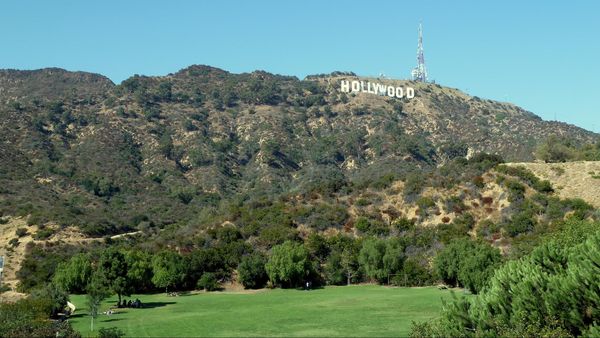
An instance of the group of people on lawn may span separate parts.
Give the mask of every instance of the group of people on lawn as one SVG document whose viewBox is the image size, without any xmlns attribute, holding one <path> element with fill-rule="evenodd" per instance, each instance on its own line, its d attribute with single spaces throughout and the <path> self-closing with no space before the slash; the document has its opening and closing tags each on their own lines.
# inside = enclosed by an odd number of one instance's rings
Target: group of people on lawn
<svg viewBox="0 0 600 338">
<path fill-rule="evenodd" d="M 134 301 L 130 300 L 123 300 L 122 302 L 118 301 L 116 306 L 113 306 L 108 310 L 102 313 L 107 315 L 111 315 L 114 313 L 113 309 L 118 308 L 140 308 L 142 307 L 142 303 L 137 297 Z"/>
</svg>

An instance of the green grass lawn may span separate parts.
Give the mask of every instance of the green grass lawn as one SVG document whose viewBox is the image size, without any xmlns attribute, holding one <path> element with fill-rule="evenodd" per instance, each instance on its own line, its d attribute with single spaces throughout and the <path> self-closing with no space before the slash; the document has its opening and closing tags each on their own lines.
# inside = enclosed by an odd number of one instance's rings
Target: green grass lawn
<svg viewBox="0 0 600 338">
<path fill-rule="evenodd" d="M 423 288 L 390 288 L 372 285 L 333 287 L 309 291 L 291 290 L 268 290 L 255 293 L 223 293 L 217 292 L 169 297 L 164 294 L 131 296 L 132 300 L 138 297 L 147 307 L 140 309 L 119 309 L 111 316 L 101 315 L 96 319 L 95 332 L 101 327 L 118 327 L 129 336 L 404 336 L 409 333 L 411 322 L 427 320 L 435 317 L 440 313 L 443 298 L 450 298 L 450 292 L 433 287 Z M 80 331 L 84 336 L 93 335 L 90 331 L 90 318 L 87 314 L 85 296 L 75 295 L 70 299 L 78 308 L 70 320 L 76 330 Z M 102 311 L 116 303 L 116 296 L 103 302 Z"/>
</svg>

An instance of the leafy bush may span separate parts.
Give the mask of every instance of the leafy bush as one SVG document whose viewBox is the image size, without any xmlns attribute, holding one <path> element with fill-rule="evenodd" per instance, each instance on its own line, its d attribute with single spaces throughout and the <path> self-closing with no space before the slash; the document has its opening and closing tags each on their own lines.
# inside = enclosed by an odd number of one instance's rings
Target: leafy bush
<svg viewBox="0 0 600 338">
<path fill-rule="evenodd" d="M 219 284 L 216 277 L 214 273 L 209 272 L 205 272 L 198 281 L 197 283 L 197 287 L 204 290 L 209 291 L 214 291 L 219 289 Z"/>
<path fill-rule="evenodd" d="M 18 228 L 15 233 L 18 237 L 23 237 L 27 235 L 28 235 L 28 230 L 25 228 Z"/>
<path fill-rule="evenodd" d="M 525 212 L 520 212 L 514 215 L 508 223 L 504 225 L 505 229 L 511 237 L 516 236 L 520 234 L 532 231 L 534 227 L 537 223 L 533 216 L 529 212 L 523 211 Z"/>
<path fill-rule="evenodd" d="M 13 238 L 8 242 L 9 246 L 13 247 L 17 247 L 20 243 L 18 239 L 19 238 Z"/>
<path fill-rule="evenodd" d="M 415 222 L 405 217 L 401 217 L 393 222 L 392 225 L 399 231 L 406 231 L 410 230 L 415 227 Z"/>
<path fill-rule="evenodd" d="M 43 299 L 31 297 L 19 300 L 13 303 L 0 303 L 0 336 L 5 337 L 76 337 L 80 334 L 73 330 L 69 322 L 67 321 L 55 323 L 55 322 L 48 320 L 48 313 L 47 311 L 49 303 L 48 299 Z"/>
<path fill-rule="evenodd" d="M 125 333 L 120 329 L 116 327 L 112 327 L 108 328 L 103 327 L 98 330 L 98 337 L 101 338 L 117 338 L 124 337 Z"/>
<path fill-rule="evenodd" d="M 38 240 L 42 240 L 47 239 L 53 235 L 54 235 L 55 231 L 54 229 L 47 227 L 46 227 L 38 230 L 33 236 L 34 239 Z"/>
</svg>

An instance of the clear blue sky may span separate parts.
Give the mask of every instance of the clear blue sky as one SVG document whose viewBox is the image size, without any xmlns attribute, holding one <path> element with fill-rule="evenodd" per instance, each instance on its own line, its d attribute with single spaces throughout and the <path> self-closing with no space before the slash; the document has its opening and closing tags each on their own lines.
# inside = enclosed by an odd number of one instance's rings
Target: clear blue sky
<svg viewBox="0 0 600 338">
<path fill-rule="evenodd" d="M 418 22 L 423 21 L 425 56 L 430 76 L 440 84 L 457 88 L 481 97 L 512 102 L 549 120 L 554 118 L 600 132 L 600 87 L 597 82 L 600 75 L 600 1 L 379 1 L 285 0 L 141 1 L 60 1 L 3 0 L 0 4 L 0 68 L 34 69 L 45 67 L 57 67 L 101 73 L 118 83 L 134 74 L 164 75 L 194 64 L 207 64 L 238 73 L 260 69 L 275 73 L 298 76 L 342 70 L 353 71 L 360 75 L 375 75 L 382 73 L 394 78 L 407 78 L 414 65 Z"/>
</svg>

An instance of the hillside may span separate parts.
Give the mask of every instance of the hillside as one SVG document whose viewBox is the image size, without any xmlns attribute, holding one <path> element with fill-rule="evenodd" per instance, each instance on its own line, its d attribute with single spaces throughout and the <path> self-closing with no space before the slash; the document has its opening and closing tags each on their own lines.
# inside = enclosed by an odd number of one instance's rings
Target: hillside
<svg viewBox="0 0 600 338">
<path fill-rule="evenodd" d="M 600 209 L 600 162 L 594 161 L 577 161 L 579 162 L 555 163 L 515 163 L 509 164 L 515 166 L 521 166 L 531 171 L 541 179 L 550 181 L 556 189 L 558 195 L 562 198 L 581 198 L 595 207 Z"/>
<path fill-rule="evenodd" d="M 135 76 L 116 86 L 100 75 L 54 69 L 0 72 L 0 139 L 0 209 L 5 215 L 30 216 L 30 223 L 56 222 L 64 226 L 77 225 L 90 235 L 102 235 L 176 223 L 188 223 L 233 196 L 255 195 L 275 196 L 285 191 L 292 194 L 354 186 L 367 186 L 382 180 L 404 180 L 411 171 L 428 171 L 456 156 L 485 152 L 498 154 L 510 161 L 532 160 L 533 149 L 549 135 L 563 135 L 580 142 L 592 142 L 598 135 L 564 123 L 548 122 L 511 104 L 480 99 L 450 88 L 407 81 L 379 80 L 384 83 L 415 87 L 416 97 L 411 100 L 364 94 L 339 93 L 339 80 L 356 78 L 349 75 L 314 76 L 304 80 L 257 71 L 249 74 L 235 74 L 205 66 L 192 66 L 176 73 L 160 77 Z"/>
<path fill-rule="evenodd" d="M 16 298 L 45 284 L 66 268 L 64 262 L 80 259 L 93 268 L 106 255 L 119 254 L 138 275 L 128 277 L 137 292 L 157 291 L 158 284 L 153 280 L 155 258 L 165 254 L 185 266 L 173 288 L 187 290 L 197 288 L 203 274 L 209 273 L 222 284 L 239 288 L 243 278 L 239 272 L 242 260 L 252 258 L 260 275 L 275 247 L 297 245 L 311 263 L 305 271 L 315 283 L 336 285 L 374 281 L 389 283 L 390 273 L 405 275 L 392 283 L 417 286 L 432 285 L 437 279 L 432 262 L 441 250 L 457 240 L 474 239 L 473 250 L 492 250 L 489 264 L 499 262 L 501 255 L 514 259 L 526 255 L 543 237 L 562 228 L 565 222 L 600 219 L 594 207 L 593 190 L 577 191 L 590 180 L 568 185 L 582 169 L 574 163 L 552 165 L 565 167 L 564 177 L 549 176 L 526 164 L 533 172 L 505 161 L 525 162 L 533 159 L 534 150 L 551 135 L 567 139 L 574 155 L 579 144 L 596 157 L 598 135 L 571 125 L 546 121 L 514 105 L 471 97 L 455 89 L 408 81 L 360 78 L 350 73 L 311 76 L 304 80 L 257 71 L 249 74 L 233 74 L 208 66 L 193 66 L 162 77 L 133 76 L 117 86 L 101 75 L 52 69 L 33 71 L 0 71 L 0 254 L 7 256 L 7 297 Z M 340 82 L 357 80 L 415 89 L 414 99 L 340 92 Z M 372 270 L 363 256 L 370 251 L 386 270 Z M 267 281 L 264 272 L 251 287 L 263 287 Z M 585 167 L 593 181 L 600 169 Z M 80 293 L 86 285 L 68 286 Z"/>
</svg>

